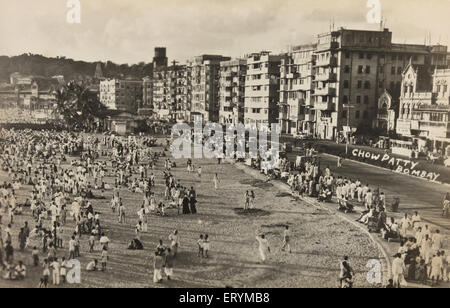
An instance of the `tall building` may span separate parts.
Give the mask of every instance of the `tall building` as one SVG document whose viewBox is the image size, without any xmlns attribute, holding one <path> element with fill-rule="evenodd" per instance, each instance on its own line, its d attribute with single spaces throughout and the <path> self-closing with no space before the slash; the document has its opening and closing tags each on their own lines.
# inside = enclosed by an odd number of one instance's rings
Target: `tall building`
<svg viewBox="0 0 450 308">
<path fill-rule="evenodd" d="M 168 65 L 168 59 L 166 55 L 166 48 L 164 47 L 156 47 L 154 50 L 153 66 L 155 69 L 167 67 Z"/>
<path fill-rule="evenodd" d="M 411 58 L 412 64 L 426 67 L 430 69 L 447 67 L 447 46 L 430 46 L 392 43 L 392 33 L 387 29 L 380 31 L 350 30 L 342 28 L 338 30 L 318 35 L 315 49 L 311 56 L 310 61 L 313 65 L 313 71 L 314 79 L 311 85 L 311 101 L 307 100 L 307 91 L 302 95 L 305 99 L 304 119 L 303 127 L 303 131 L 325 139 L 334 139 L 347 136 L 349 132 L 356 131 L 358 127 L 368 126 L 372 128 L 377 122 L 379 98 L 387 91 L 392 98 L 399 97 L 403 71 Z M 290 115 L 287 111 L 282 114 L 283 122 L 288 123 L 294 123 L 296 114 Z M 304 118 L 300 107 L 300 119 Z M 280 89 L 280 93 L 286 95 L 284 90 Z M 302 126 L 301 122 L 297 124 L 297 128 Z M 309 103 L 311 108 L 306 108 Z"/>
<path fill-rule="evenodd" d="M 160 119 L 164 119 L 174 121 L 178 120 L 182 121 L 185 117 L 184 112 L 186 109 L 188 91 L 187 90 L 188 82 L 187 84 L 186 67 L 187 66 L 177 65 L 175 61 L 170 67 L 159 67 L 154 70 L 153 79 L 153 108 Z"/>
<path fill-rule="evenodd" d="M 314 54 L 317 46 L 313 44 L 293 47 L 286 57 L 281 60 L 280 73 L 280 94 L 279 103 L 280 111 L 279 120 L 281 132 L 293 134 L 304 133 L 309 135 L 313 134 L 315 119 L 315 111 L 312 97 L 314 74 L 315 55 Z M 325 69 L 317 78 L 320 80 L 326 80 L 337 77 L 332 74 L 327 74 Z"/>
<path fill-rule="evenodd" d="M 198 56 L 188 62 L 188 70 L 190 70 L 191 78 L 191 104 L 190 121 L 193 121 L 193 116 L 198 115 L 202 116 L 204 122 L 218 122 L 219 118 L 219 80 L 220 62 L 229 60 L 232 58 L 219 55 L 201 55 L 203 56 Z"/>
<path fill-rule="evenodd" d="M 184 66 L 180 66 L 176 73 L 177 77 L 176 80 L 176 93 L 175 100 L 176 98 L 175 119 L 178 122 L 190 122 L 191 100 L 191 72 L 186 65 L 182 65 Z"/>
<path fill-rule="evenodd" d="M 109 79 L 100 81 L 100 102 L 105 105 L 108 109 L 124 111 L 132 113 L 136 113 L 139 107 L 142 103 L 143 97 L 143 84 L 142 80 L 132 79 L 126 79 L 122 80 L 118 79 Z"/>
<path fill-rule="evenodd" d="M 143 78 L 143 84 L 142 82 L 143 88 L 143 96 L 142 105 L 138 107 L 140 108 L 138 109 L 153 109 L 153 76 L 147 76 Z"/>
<path fill-rule="evenodd" d="M 450 69 L 436 69 L 432 74 L 424 67 L 416 66 L 410 63 L 402 74 L 403 78 L 401 90 L 399 117 L 397 120 L 397 133 L 405 137 L 409 137 L 413 144 L 421 150 L 426 147 L 430 150 L 440 150 L 445 151 L 450 144 Z"/>
<path fill-rule="evenodd" d="M 220 90 L 219 103 L 220 107 L 219 114 L 219 121 L 221 124 L 230 123 L 236 124 L 237 123 L 244 123 L 244 113 L 245 91 L 245 79 L 247 70 L 246 65 L 246 59 L 235 59 L 228 61 L 224 61 L 220 63 L 220 79 L 219 84 Z"/>
<path fill-rule="evenodd" d="M 281 60 L 285 57 L 278 55 L 270 55 L 270 52 L 263 51 L 263 52 L 251 54 L 247 58 L 247 72 L 245 86 L 244 121 L 245 125 L 252 124 L 256 125 L 265 124 L 269 126 L 273 123 L 278 123 L 279 111 L 278 105 L 279 99 L 279 86 L 280 70 Z"/>
</svg>

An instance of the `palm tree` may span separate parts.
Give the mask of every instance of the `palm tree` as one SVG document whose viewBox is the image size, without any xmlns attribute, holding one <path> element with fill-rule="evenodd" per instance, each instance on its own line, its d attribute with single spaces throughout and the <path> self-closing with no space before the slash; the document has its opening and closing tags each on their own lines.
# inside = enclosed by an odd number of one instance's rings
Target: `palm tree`
<svg viewBox="0 0 450 308">
<path fill-rule="evenodd" d="M 87 129 L 91 128 L 95 120 L 104 118 L 106 108 L 99 100 L 96 94 L 90 91 L 89 87 L 82 83 L 77 83 L 72 81 L 60 89 L 56 93 L 57 111 L 61 116 L 67 128 L 78 130 Z"/>
</svg>

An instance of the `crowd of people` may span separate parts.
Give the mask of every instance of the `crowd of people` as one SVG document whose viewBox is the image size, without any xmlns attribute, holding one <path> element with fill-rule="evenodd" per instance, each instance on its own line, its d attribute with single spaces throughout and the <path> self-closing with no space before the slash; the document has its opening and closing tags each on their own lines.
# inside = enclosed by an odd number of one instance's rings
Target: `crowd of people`
<svg viewBox="0 0 450 308">
<path fill-rule="evenodd" d="M 34 131 L 29 130 L 19 131 L 1 129 L 0 134 L 0 167 L 9 178 L 0 187 L 0 264 L 3 278 L 10 280 L 26 279 L 28 266 L 41 268 L 43 272 L 38 287 L 47 287 L 51 283 L 56 286 L 66 282 L 66 276 L 69 269 L 67 261 L 78 258 L 85 253 L 90 260 L 85 269 L 90 272 L 107 271 L 110 239 L 101 218 L 102 213 L 95 208 L 95 199 L 105 199 L 105 192 L 110 190 L 113 196 L 110 203 L 112 212 L 118 216 L 118 223 L 129 226 L 136 222 L 134 229 L 135 237 L 130 241 L 129 249 L 143 249 L 141 234 L 149 232 L 148 215 L 152 214 L 165 216 L 170 208 L 177 209 L 178 214 L 197 214 L 197 193 L 192 185 L 189 189 L 173 176 L 170 169 L 177 165 L 168 158 L 164 163 L 164 171 L 161 180 L 165 181 L 165 195 L 158 203 L 154 191 L 156 183 L 155 166 L 157 162 L 166 157 L 165 150 L 159 151 L 152 148 L 156 141 L 147 137 L 133 137 L 123 138 L 112 135 L 96 136 L 64 132 Z M 155 251 L 155 282 L 160 282 L 158 268 L 164 267 L 168 279 L 173 275 L 173 262 L 176 257 L 179 245 L 178 230 L 169 235 L 170 246 L 166 247 L 160 242 Z M 143 202 L 134 215 L 126 208 L 121 196 L 124 190 L 143 195 Z M 13 236 L 14 217 L 24 213 L 24 208 L 29 209 L 31 226 L 26 222 L 20 229 L 16 247 Z M 24 191 L 25 186 L 31 191 L 24 202 L 18 202 L 17 191 Z M 14 255 L 15 247 L 21 251 L 21 256 L 30 253 L 32 262 Z M 209 249 L 209 241 L 207 235 L 204 244 L 206 256 Z M 82 251 L 83 241 L 90 248 L 86 251 Z M 105 180 L 113 177 L 114 183 Z M 126 220 L 129 214 L 131 219 Z"/>
<path fill-rule="evenodd" d="M 432 231 L 428 224 L 423 222 L 418 212 L 410 216 L 407 214 L 400 220 L 388 216 L 388 210 L 397 211 L 399 199 L 394 197 L 392 204 L 387 204 L 386 195 L 377 188 L 373 188 L 357 179 L 352 179 L 334 175 L 328 166 L 322 170 L 319 163 L 307 161 L 295 171 L 290 171 L 287 181 L 294 196 L 301 197 L 308 196 L 316 199 L 320 202 L 332 202 L 334 197 L 338 205 L 338 210 L 348 214 L 354 212 L 356 206 L 360 206 L 362 209 L 357 221 L 362 224 L 366 225 L 370 232 L 377 233 L 385 240 L 400 243 L 398 255 L 394 256 L 392 281 L 394 288 L 407 285 L 406 280 L 414 281 L 422 283 L 435 284 L 441 281 L 449 281 L 448 269 L 450 260 L 444 249 L 444 238 L 438 229 Z M 444 200 L 444 207 L 450 203 L 448 194 Z M 342 161 L 338 160 L 337 168 L 342 167 Z"/>
</svg>

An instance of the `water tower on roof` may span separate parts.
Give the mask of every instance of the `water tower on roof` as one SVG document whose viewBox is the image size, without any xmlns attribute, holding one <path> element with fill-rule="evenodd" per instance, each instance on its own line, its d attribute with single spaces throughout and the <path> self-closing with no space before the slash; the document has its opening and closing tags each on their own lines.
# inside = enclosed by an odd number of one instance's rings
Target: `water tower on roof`
<svg viewBox="0 0 450 308">
<path fill-rule="evenodd" d="M 164 47 L 156 47 L 155 49 L 153 61 L 154 68 L 167 67 L 168 63 L 168 59 L 166 55 L 166 48 Z"/>
</svg>

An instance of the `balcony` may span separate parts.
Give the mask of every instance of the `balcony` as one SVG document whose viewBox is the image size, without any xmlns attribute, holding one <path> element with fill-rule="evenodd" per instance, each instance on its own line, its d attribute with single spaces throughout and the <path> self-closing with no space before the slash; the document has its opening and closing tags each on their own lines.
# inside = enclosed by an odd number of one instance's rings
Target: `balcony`
<svg viewBox="0 0 450 308">
<path fill-rule="evenodd" d="M 335 67 L 337 66 L 337 62 L 338 62 L 336 57 L 333 57 L 326 59 L 321 60 L 319 56 L 317 60 L 315 66 L 318 67 L 326 66 Z"/>
<path fill-rule="evenodd" d="M 311 99 L 307 99 L 304 101 L 304 105 L 307 107 L 313 107 L 314 105 L 314 101 Z"/>
<path fill-rule="evenodd" d="M 315 80 L 317 81 L 328 81 L 333 82 L 337 80 L 337 75 L 335 73 L 327 72 L 328 73 L 318 74 L 315 76 Z"/>
<path fill-rule="evenodd" d="M 287 73 L 286 76 L 287 79 L 292 79 L 297 78 L 299 77 L 299 73 L 295 72 L 293 73 Z"/>
<path fill-rule="evenodd" d="M 314 95 L 317 96 L 335 96 L 336 94 L 336 90 L 335 88 L 331 88 L 327 86 L 327 87 L 322 88 L 320 89 L 316 88 L 315 91 Z"/>
<path fill-rule="evenodd" d="M 285 84 L 284 85 L 280 85 L 280 91 L 287 91 L 292 90 L 292 86 Z"/>
<path fill-rule="evenodd" d="M 334 108 L 333 103 L 329 102 L 316 102 L 314 105 L 314 109 L 319 110 L 333 110 Z"/>
<path fill-rule="evenodd" d="M 339 42 L 330 42 L 328 43 L 320 44 L 317 46 L 317 50 L 323 51 L 333 49 L 338 49 L 340 45 Z"/>
<path fill-rule="evenodd" d="M 315 116 L 310 114 L 305 114 L 304 121 L 309 122 L 314 122 L 315 120 Z"/>
</svg>

